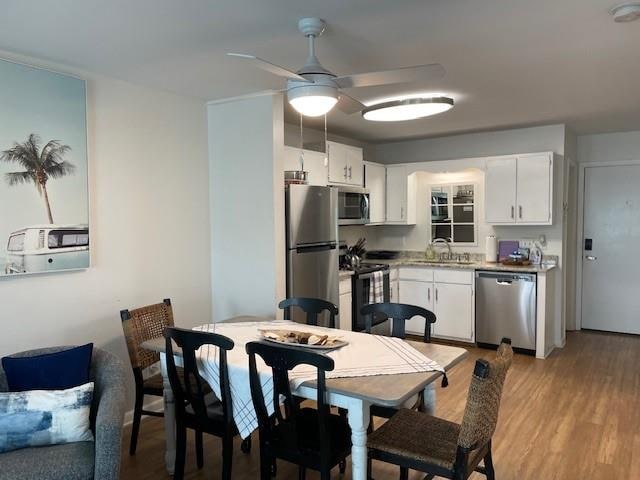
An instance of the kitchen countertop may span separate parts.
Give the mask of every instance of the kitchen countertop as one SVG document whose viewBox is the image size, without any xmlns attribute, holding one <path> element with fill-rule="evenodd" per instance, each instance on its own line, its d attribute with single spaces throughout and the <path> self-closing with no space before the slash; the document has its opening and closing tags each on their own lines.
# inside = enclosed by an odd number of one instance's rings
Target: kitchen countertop
<svg viewBox="0 0 640 480">
<path fill-rule="evenodd" d="M 342 279 L 347 278 L 353 276 L 354 272 L 355 271 L 350 270 L 346 270 L 340 269 L 339 272 L 339 279 Z"/>
<path fill-rule="evenodd" d="M 482 261 L 473 261 L 469 263 L 443 262 L 428 262 L 424 260 L 404 258 L 386 260 L 380 259 L 366 259 L 362 261 L 365 263 L 385 263 L 392 267 L 403 266 L 413 266 L 437 268 L 445 268 L 463 270 L 482 270 L 523 273 L 545 273 L 555 268 L 557 265 L 551 265 L 533 266 L 535 265 L 521 266 L 503 265 L 499 263 L 490 263 Z"/>
</svg>

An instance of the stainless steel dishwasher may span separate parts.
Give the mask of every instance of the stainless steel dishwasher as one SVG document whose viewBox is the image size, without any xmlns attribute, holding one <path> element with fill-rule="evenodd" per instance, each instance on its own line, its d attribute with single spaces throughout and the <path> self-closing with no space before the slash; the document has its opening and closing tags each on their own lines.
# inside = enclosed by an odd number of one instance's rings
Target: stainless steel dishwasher
<svg viewBox="0 0 640 480">
<path fill-rule="evenodd" d="M 476 291 L 476 341 L 479 346 L 497 346 L 503 337 L 511 338 L 513 347 L 525 353 L 535 353 L 536 337 L 536 274 L 487 271 L 476 271 L 475 277 Z"/>
</svg>

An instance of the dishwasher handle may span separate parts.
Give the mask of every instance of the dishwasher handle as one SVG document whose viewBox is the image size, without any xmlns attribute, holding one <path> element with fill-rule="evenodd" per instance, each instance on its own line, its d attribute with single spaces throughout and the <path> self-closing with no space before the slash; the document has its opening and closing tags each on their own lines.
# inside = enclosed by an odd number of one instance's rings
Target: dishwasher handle
<svg viewBox="0 0 640 480">
<path fill-rule="evenodd" d="M 491 280 L 495 280 L 497 284 L 507 286 L 519 281 L 530 282 L 536 282 L 536 273 L 518 273 L 500 272 L 480 271 L 476 271 L 476 279 Z"/>
</svg>

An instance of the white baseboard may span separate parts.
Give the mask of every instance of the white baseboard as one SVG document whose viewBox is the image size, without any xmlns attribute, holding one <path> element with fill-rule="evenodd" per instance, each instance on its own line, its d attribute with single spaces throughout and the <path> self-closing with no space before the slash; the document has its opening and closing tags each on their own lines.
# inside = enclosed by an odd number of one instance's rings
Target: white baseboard
<svg viewBox="0 0 640 480">
<path fill-rule="evenodd" d="M 161 412 L 163 411 L 163 398 L 157 397 L 152 400 L 145 402 L 143 408 L 145 410 Z M 133 420 L 133 409 L 126 412 L 124 416 L 124 426 L 131 424 Z"/>
</svg>

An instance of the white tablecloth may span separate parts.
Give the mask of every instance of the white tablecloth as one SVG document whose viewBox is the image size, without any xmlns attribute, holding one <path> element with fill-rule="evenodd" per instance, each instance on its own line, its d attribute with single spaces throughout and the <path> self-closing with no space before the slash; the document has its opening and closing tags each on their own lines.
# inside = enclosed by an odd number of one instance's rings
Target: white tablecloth
<svg viewBox="0 0 640 480">
<path fill-rule="evenodd" d="M 314 332 L 340 337 L 350 343 L 340 349 L 322 352 L 334 360 L 335 366 L 334 370 L 326 373 L 326 378 L 336 378 L 438 371 L 445 372 L 442 367 L 422 354 L 406 342 L 396 338 L 303 325 L 287 321 L 275 321 L 271 322 L 250 322 L 210 324 L 195 328 L 203 331 L 212 332 L 229 337 L 235 342 L 235 346 L 227 355 L 230 385 L 233 407 L 233 416 L 241 436 L 246 439 L 258 426 L 256 415 L 253 407 L 249 385 L 248 356 L 245 349 L 246 343 L 260 339 L 257 329 L 291 329 Z M 220 396 L 219 372 L 217 347 L 203 346 L 198 352 L 199 369 L 204 379 L 210 384 L 216 395 Z M 273 384 L 270 370 L 258 356 L 257 366 L 260 374 L 262 387 L 269 413 L 273 413 Z M 317 373 L 315 367 L 299 366 L 289 373 L 293 390 L 306 381 L 316 379 Z"/>
</svg>

